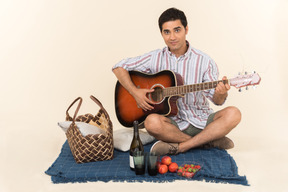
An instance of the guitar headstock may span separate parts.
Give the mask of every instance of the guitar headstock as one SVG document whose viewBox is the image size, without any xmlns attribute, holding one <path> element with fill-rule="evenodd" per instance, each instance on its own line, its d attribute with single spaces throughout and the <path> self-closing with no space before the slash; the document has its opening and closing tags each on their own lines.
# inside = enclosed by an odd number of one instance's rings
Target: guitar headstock
<svg viewBox="0 0 288 192">
<path fill-rule="evenodd" d="M 234 78 L 230 79 L 230 85 L 235 87 L 237 88 L 246 87 L 254 85 L 258 85 L 260 83 L 261 79 L 261 77 L 255 72 L 250 74 L 245 73 L 245 75 L 238 75 Z"/>
</svg>

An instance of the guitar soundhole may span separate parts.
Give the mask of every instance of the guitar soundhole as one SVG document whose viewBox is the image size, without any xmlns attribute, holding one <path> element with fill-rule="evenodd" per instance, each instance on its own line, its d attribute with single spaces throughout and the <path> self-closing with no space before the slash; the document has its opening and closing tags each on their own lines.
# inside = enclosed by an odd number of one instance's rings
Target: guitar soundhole
<svg viewBox="0 0 288 192">
<path fill-rule="evenodd" d="M 158 86 L 151 87 L 155 90 L 153 91 L 155 92 L 149 93 L 149 99 L 157 103 L 161 103 L 162 102 L 164 98 L 163 93 L 163 88 L 158 85 Z"/>
</svg>

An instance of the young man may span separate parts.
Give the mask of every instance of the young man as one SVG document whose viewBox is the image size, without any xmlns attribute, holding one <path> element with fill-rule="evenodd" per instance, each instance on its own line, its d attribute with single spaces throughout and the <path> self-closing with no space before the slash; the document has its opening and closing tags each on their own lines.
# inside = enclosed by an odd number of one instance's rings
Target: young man
<svg viewBox="0 0 288 192">
<path fill-rule="evenodd" d="M 238 125 L 241 119 L 241 112 L 235 107 L 227 107 L 215 113 L 209 106 L 208 99 L 217 105 L 222 105 L 226 100 L 230 86 L 221 82 L 215 89 L 189 93 L 177 100 L 177 105 L 179 111 L 177 115 L 169 118 L 158 114 L 151 114 L 145 119 L 144 123 L 146 130 L 158 140 L 150 149 L 160 155 L 169 154 L 171 155 L 183 152 L 196 147 L 218 147 L 222 149 L 229 149 L 234 147 L 233 143 L 229 138 L 225 137 L 232 129 Z M 145 111 L 153 109 L 153 102 L 146 97 L 146 94 L 155 90 L 137 88 L 131 80 L 128 71 L 133 70 L 154 74 L 163 70 L 170 70 L 179 74 L 183 77 L 184 84 L 188 85 L 192 84 L 215 81 L 218 80 L 219 73 L 216 63 L 206 54 L 192 47 L 186 39 L 188 28 L 185 14 L 181 11 L 175 8 L 170 8 L 161 14 L 158 21 L 161 34 L 167 46 L 161 50 L 156 50 L 138 57 L 125 59 L 116 64 L 113 68 L 114 73 L 124 88 L 135 98 L 137 105 Z M 225 76 L 222 80 L 226 80 Z"/>
</svg>

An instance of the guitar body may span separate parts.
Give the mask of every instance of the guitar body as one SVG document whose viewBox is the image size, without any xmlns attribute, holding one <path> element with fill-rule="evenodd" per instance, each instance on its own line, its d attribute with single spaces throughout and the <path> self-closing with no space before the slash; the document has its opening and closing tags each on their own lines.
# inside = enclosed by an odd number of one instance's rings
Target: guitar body
<svg viewBox="0 0 288 192">
<path fill-rule="evenodd" d="M 177 104 L 177 100 L 179 96 L 166 97 L 162 99 L 154 105 L 154 109 L 149 111 L 145 111 L 137 106 L 136 102 L 134 98 L 118 81 L 116 85 L 115 92 L 115 108 L 117 117 L 119 121 L 123 126 L 128 127 L 132 127 L 135 120 L 137 120 L 139 123 L 141 125 L 149 114 L 155 113 L 160 114 L 166 116 L 172 116 L 178 114 Z M 161 92 L 162 88 L 173 87 L 183 85 L 182 77 L 178 74 L 168 70 L 165 70 L 155 74 L 146 74 L 141 72 L 135 71 L 130 71 L 129 73 L 132 81 L 137 88 L 154 89 Z M 147 95 L 148 99 L 150 97 Z"/>
</svg>

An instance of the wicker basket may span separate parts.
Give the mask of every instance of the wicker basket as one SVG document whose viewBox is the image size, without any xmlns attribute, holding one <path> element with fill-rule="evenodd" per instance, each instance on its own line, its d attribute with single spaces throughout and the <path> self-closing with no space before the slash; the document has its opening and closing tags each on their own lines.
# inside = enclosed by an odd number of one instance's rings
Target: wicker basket
<svg viewBox="0 0 288 192">
<path fill-rule="evenodd" d="M 74 158 L 77 163 L 84 163 L 96 161 L 100 161 L 113 159 L 114 146 L 113 145 L 113 126 L 109 116 L 107 112 L 104 108 L 100 101 L 91 95 L 90 97 L 95 103 L 99 105 L 100 109 L 96 115 L 89 114 L 81 115 L 76 118 L 78 112 L 82 103 L 82 98 L 80 97 L 74 100 L 68 108 L 66 112 L 66 121 L 72 121 L 72 122 L 66 133 L 67 139 L 72 153 Z M 79 121 L 91 124 L 105 130 L 106 134 L 91 134 L 84 137 L 76 126 L 75 121 Z M 74 115 L 73 118 L 69 115 L 68 111 L 74 104 L 74 103 L 79 100 L 79 102 Z"/>
</svg>

